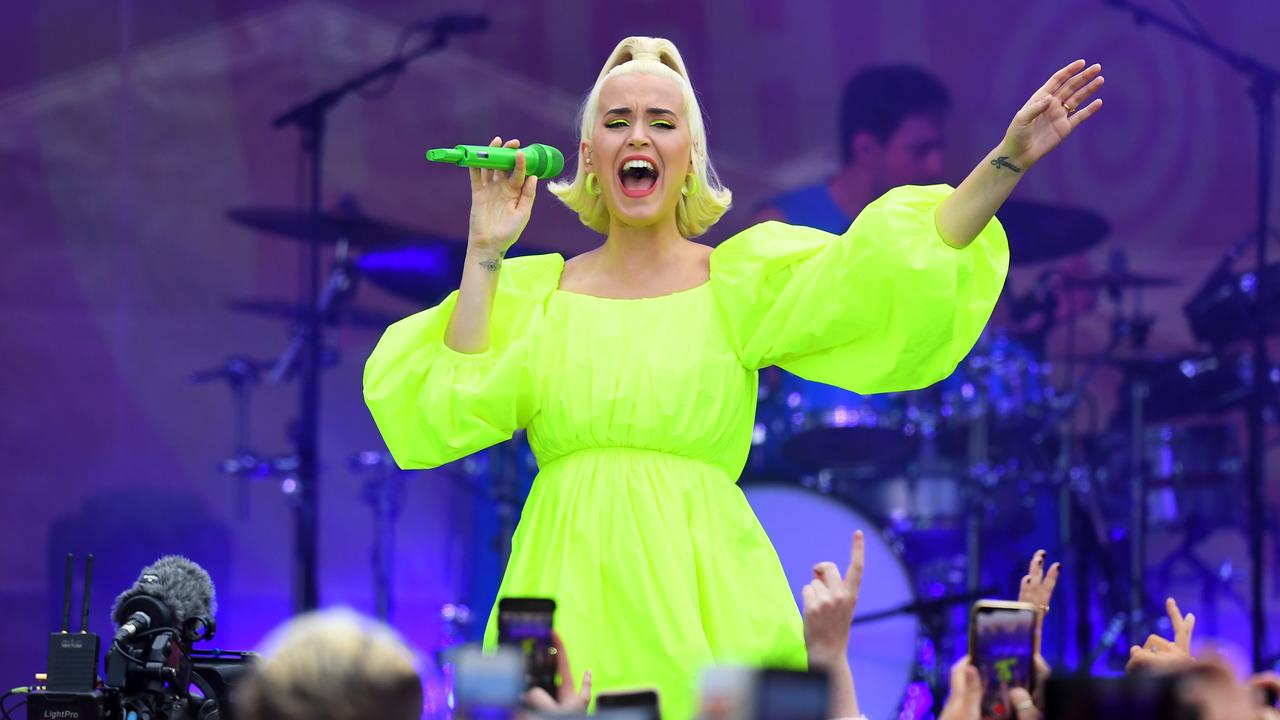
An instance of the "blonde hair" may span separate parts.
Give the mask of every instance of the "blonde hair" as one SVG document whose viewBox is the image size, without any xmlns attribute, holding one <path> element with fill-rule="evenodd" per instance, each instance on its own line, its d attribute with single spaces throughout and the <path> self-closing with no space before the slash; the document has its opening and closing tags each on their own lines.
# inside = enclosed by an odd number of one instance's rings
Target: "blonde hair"
<svg viewBox="0 0 1280 720">
<path fill-rule="evenodd" d="M 604 65 L 593 87 L 582 106 L 579 117 L 581 141 L 589 141 L 597 120 L 599 95 L 605 81 L 610 77 L 631 73 L 646 73 L 676 80 L 684 100 L 686 120 L 691 138 L 691 170 L 697 180 L 693 191 L 680 197 L 676 211 L 677 229 L 683 237 L 693 238 L 702 234 L 721 218 L 731 205 L 732 193 L 722 185 L 708 157 L 706 134 L 701 110 L 679 52 L 673 43 L 663 38 L 629 37 L 619 42 Z M 608 209 L 602 195 L 591 195 L 586 188 L 586 172 L 580 156 L 573 181 L 551 183 L 548 188 L 571 209 L 577 212 L 583 224 L 603 234 L 608 234 L 610 221 Z"/>
<path fill-rule="evenodd" d="M 422 715 L 423 693 L 415 657 L 392 628 L 344 607 L 303 614 L 274 630 L 266 642 L 265 657 L 236 690 L 235 703 L 237 715 L 253 720 L 360 720 L 364 718 L 417 719 Z"/>
</svg>

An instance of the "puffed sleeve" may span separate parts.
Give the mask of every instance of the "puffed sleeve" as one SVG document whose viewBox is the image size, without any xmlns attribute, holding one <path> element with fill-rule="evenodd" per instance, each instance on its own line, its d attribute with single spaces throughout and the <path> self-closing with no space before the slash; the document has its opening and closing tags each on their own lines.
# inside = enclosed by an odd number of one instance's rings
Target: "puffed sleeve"
<svg viewBox="0 0 1280 720">
<path fill-rule="evenodd" d="M 510 438 L 516 430 L 526 426 L 537 410 L 536 384 L 531 362 L 533 346 L 541 331 L 545 300 L 556 285 L 564 262 L 559 255 L 541 255 L 507 259 L 502 265 L 491 317 L 491 345 L 486 352 L 465 355 L 446 346 L 443 337 L 458 295 L 456 290 L 438 305 L 390 325 L 366 362 L 363 379 L 364 399 L 391 454 L 401 468 L 429 468 L 442 465 Z"/>
<path fill-rule="evenodd" d="M 934 209 L 954 190 L 946 185 L 896 187 L 865 208 L 842 236 L 776 222 L 758 224 L 725 241 L 712 252 L 710 266 L 712 289 L 731 340 L 743 365 L 754 370 L 774 364 L 806 379 L 834 385 L 862 394 L 919 389 L 947 377 L 973 346 L 987 322 L 1004 283 L 1008 266 L 1008 243 L 1002 226 L 994 217 L 965 250 L 947 246 L 935 230 Z"/>
</svg>

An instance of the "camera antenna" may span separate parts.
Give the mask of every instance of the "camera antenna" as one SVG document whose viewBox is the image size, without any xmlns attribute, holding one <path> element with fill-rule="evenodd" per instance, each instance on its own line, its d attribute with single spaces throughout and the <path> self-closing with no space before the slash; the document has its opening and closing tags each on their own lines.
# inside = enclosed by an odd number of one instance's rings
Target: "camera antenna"
<svg viewBox="0 0 1280 720">
<path fill-rule="evenodd" d="M 88 554 L 86 562 L 86 572 L 83 592 L 81 622 L 80 632 L 83 634 L 88 632 L 90 605 L 90 598 L 91 586 L 94 558 L 93 554 Z M 69 592 L 68 594 L 68 603 L 69 601 Z"/>
<path fill-rule="evenodd" d="M 69 631 L 70 621 L 73 568 L 73 555 L 68 553 L 66 559 L 65 578 L 64 601 L 61 629 L 61 633 L 65 634 Z"/>
</svg>

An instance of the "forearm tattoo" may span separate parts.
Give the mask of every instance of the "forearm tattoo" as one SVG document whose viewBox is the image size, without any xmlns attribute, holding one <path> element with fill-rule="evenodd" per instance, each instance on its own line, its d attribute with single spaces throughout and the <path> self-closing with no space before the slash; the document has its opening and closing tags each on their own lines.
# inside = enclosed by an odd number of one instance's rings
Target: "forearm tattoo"
<svg viewBox="0 0 1280 720">
<path fill-rule="evenodd" d="M 999 157 L 991 161 L 990 164 L 998 168 L 1005 167 L 1011 170 L 1015 173 L 1021 173 L 1023 169 L 1011 162 L 1010 163 L 1008 156 L 999 156 Z"/>
</svg>

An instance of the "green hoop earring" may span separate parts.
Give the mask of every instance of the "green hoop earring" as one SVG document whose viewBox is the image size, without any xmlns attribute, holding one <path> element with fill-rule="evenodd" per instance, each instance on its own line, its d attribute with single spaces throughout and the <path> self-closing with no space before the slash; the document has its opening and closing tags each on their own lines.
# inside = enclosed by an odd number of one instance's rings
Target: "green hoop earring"
<svg viewBox="0 0 1280 720">
<path fill-rule="evenodd" d="M 681 194 L 687 196 L 696 193 L 699 187 L 697 175 L 691 172 L 686 175 L 685 181 L 682 185 Z"/>
<path fill-rule="evenodd" d="M 585 183 L 585 189 L 588 195 L 595 196 L 600 195 L 600 189 L 598 183 L 596 174 L 593 171 L 586 174 Z"/>
</svg>

